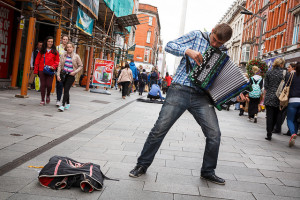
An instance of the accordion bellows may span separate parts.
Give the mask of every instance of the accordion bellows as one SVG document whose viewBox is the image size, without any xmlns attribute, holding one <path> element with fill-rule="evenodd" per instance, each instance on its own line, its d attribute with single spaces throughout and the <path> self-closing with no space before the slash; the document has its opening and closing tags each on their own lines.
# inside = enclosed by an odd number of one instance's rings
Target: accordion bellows
<svg viewBox="0 0 300 200">
<path fill-rule="evenodd" d="M 237 96 L 242 92 L 248 88 L 249 84 L 248 80 L 243 74 L 239 67 L 232 61 L 230 60 L 229 56 L 225 53 L 216 48 L 210 46 L 206 51 L 203 56 L 203 61 L 200 66 L 196 65 L 190 75 L 192 82 L 208 93 L 217 109 L 220 110 L 222 109 L 222 105 L 231 99 Z"/>
</svg>

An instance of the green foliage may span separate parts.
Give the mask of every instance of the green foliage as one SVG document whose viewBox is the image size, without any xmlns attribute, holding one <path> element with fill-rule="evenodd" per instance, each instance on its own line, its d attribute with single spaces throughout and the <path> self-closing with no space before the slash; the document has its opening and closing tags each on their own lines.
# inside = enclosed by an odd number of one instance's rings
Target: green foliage
<svg viewBox="0 0 300 200">
<path fill-rule="evenodd" d="M 254 60 L 250 60 L 246 65 L 246 68 L 248 76 L 251 77 L 255 74 L 253 73 L 252 68 L 253 66 L 257 66 L 260 70 L 259 74 L 257 75 L 261 75 L 263 79 L 265 77 L 267 70 L 268 72 L 268 67 L 266 63 L 267 62 L 265 62 L 260 59 L 252 59 Z"/>
</svg>

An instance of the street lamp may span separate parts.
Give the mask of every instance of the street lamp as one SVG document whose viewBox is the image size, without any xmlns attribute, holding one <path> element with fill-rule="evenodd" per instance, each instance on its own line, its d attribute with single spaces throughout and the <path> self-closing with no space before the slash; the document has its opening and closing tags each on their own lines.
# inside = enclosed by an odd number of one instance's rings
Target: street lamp
<svg viewBox="0 0 300 200">
<path fill-rule="evenodd" d="M 260 58 L 261 50 L 262 32 L 263 34 L 263 23 L 265 19 L 265 16 L 262 17 L 246 9 L 245 7 L 238 5 L 238 8 L 242 9 L 241 10 L 241 12 L 239 13 L 247 15 L 252 15 L 260 19 L 261 21 L 261 27 L 259 40 L 258 49 L 258 53 L 257 58 Z"/>
</svg>

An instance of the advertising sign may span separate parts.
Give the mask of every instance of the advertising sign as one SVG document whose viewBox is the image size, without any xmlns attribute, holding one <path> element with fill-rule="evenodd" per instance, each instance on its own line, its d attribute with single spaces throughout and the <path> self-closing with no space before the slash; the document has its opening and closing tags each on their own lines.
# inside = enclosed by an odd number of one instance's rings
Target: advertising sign
<svg viewBox="0 0 300 200">
<path fill-rule="evenodd" d="M 82 31 L 89 35 L 92 35 L 93 27 L 94 20 L 91 18 L 78 7 L 78 11 L 77 15 L 76 26 Z"/>
<path fill-rule="evenodd" d="M 99 0 L 77 0 L 78 2 L 92 13 L 96 19 L 98 19 L 99 5 Z"/>
<path fill-rule="evenodd" d="M 98 86 L 111 87 L 111 85 L 113 74 L 114 61 L 109 60 L 105 60 L 97 58 L 95 60 L 94 72 L 93 75 L 92 85 Z"/>
<path fill-rule="evenodd" d="M 8 75 L 9 59 L 11 42 L 12 30 L 14 14 L 13 10 L 6 6 L 0 4 L 0 78 L 8 78 Z"/>
</svg>

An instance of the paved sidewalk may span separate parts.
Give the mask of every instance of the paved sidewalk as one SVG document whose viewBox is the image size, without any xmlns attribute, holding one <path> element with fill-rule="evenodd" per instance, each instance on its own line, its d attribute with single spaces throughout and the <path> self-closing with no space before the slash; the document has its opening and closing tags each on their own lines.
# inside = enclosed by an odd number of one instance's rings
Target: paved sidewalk
<svg viewBox="0 0 300 200">
<path fill-rule="evenodd" d="M 146 175 L 135 179 L 128 176 L 128 172 L 133 168 L 147 136 L 157 118 L 161 105 L 137 102 L 133 102 L 67 140 L 0 177 L 0 199 L 101 199 L 155 200 L 237 199 L 277 200 L 300 199 L 300 139 L 292 149 L 288 147 L 288 137 L 275 133 L 271 142 L 265 140 L 265 114 L 260 112 L 257 125 L 247 121 L 247 116 L 239 117 L 238 112 L 233 110 L 218 112 L 222 136 L 218 165 L 216 171 L 219 176 L 226 179 L 226 185 L 222 186 L 210 183 L 199 178 L 205 141 L 202 131 L 191 115 L 187 112 L 176 122 L 166 137 L 152 165 L 148 170 Z M 13 97 L 17 91 L 0 91 L 0 127 L 1 131 L 0 152 L 0 161 L 2 165 L 31 151 L 97 118 L 114 110 L 139 97 L 136 93 L 125 100 L 121 100 L 121 95 L 118 91 L 112 90 L 112 95 L 93 94 L 88 92 L 83 92 L 81 88 L 71 88 L 71 110 L 61 113 L 56 110 L 52 101 L 51 106 L 39 107 L 39 93 L 30 90 L 30 99 L 18 99 Z M 67 156 L 82 162 L 92 162 L 100 164 L 104 173 L 109 177 L 121 179 L 117 182 L 107 180 L 104 182 L 105 188 L 101 191 L 96 191 L 90 194 L 83 193 L 79 188 L 58 191 L 44 188 L 37 181 L 39 169 L 28 168 L 28 166 L 44 166 L 52 155 Z M 23 136 L 13 136 L 9 134 L 20 134 Z M 103 101 L 96 104 L 93 100 Z M 288 129 L 284 125 L 283 132 Z"/>
</svg>

